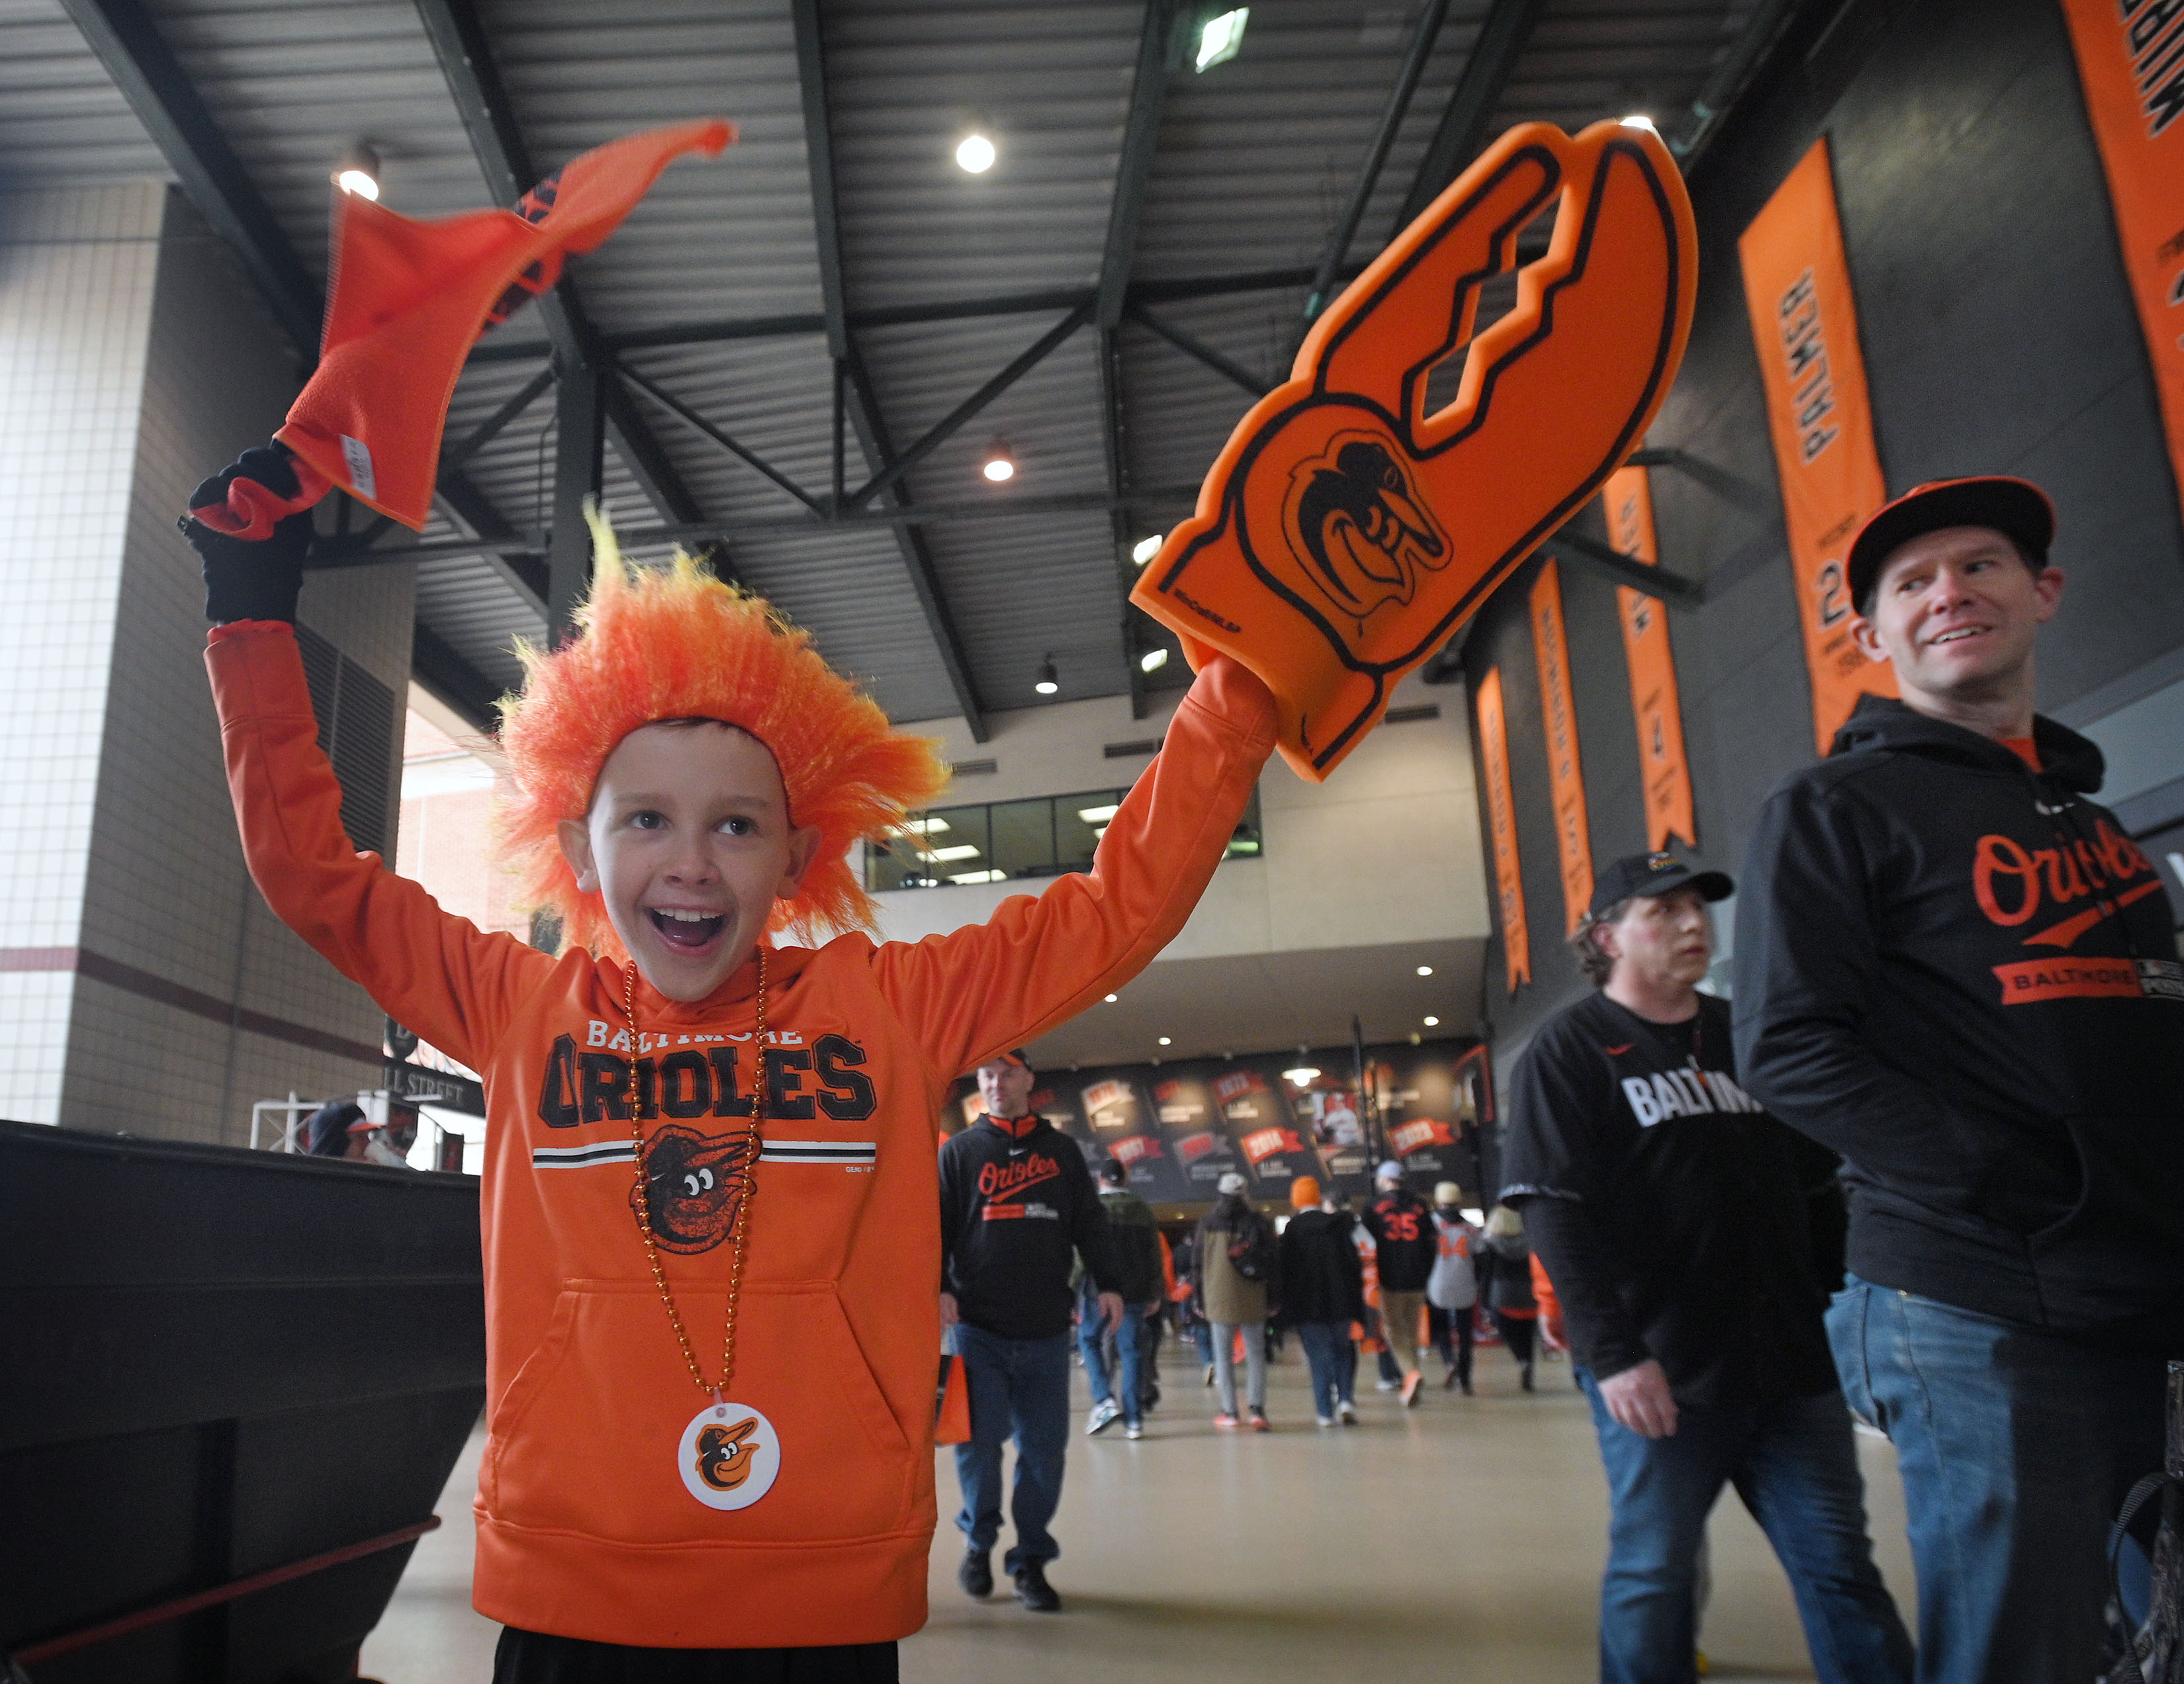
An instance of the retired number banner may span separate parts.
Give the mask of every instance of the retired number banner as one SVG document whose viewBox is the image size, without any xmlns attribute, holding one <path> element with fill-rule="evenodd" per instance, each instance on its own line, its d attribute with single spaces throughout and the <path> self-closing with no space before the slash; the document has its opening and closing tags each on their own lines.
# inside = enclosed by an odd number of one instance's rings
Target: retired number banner
<svg viewBox="0 0 2184 1684">
<path fill-rule="evenodd" d="M 1585 916 L 1594 891 L 1589 826 L 1578 744 L 1557 565 L 1552 558 L 1545 559 L 1530 594 L 1531 624 L 1540 687 L 1543 724 L 1548 748 L 1551 788 L 1556 821 L 1557 851 L 1567 917 L 1567 933 L 1574 933 Z"/>
<path fill-rule="evenodd" d="M 2146 338 L 2180 499 L 2184 499 L 2184 5 L 2164 0 L 2063 0 L 2089 115 L 2109 190 L 2126 270 Z"/>
<path fill-rule="evenodd" d="M 1666 610 L 1659 600 L 1629 586 L 1618 586 L 1617 592 L 1638 742 L 1649 851 L 1664 851 L 1672 835 L 1695 850 L 1696 840 L 1692 796 Z M 1610 476 L 1603 492 L 1611 543 L 1615 551 L 1649 566 L 1658 565 L 1658 557 L 1648 474 L 1644 467 L 1625 467 Z"/>
<path fill-rule="evenodd" d="M 1897 695 L 1893 668 L 1866 660 L 1849 635 L 1855 612 L 1844 576 L 1843 558 L 1858 526 L 1887 499 L 1878 455 L 1825 137 L 1814 146 L 1739 239 L 1739 251 L 1776 457 L 1813 697 L 1816 742 L 1822 756 L 1863 694 Z"/>
<path fill-rule="evenodd" d="M 1513 994 L 1521 983 L 1529 982 L 1529 936 L 1514 818 L 1501 676 L 1498 668 L 1490 670 L 1479 685 L 1476 703 L 1479 742 L 1486 786 L 1486 803 L 1502 919 L 1507 988 Z"/>
</svg>

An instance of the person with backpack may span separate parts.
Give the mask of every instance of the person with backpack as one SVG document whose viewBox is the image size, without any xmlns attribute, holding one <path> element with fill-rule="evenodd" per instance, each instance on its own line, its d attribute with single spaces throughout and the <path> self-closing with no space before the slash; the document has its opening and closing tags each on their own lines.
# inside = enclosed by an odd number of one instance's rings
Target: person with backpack
<svg viewBox="0 0 2184 1684">
<path fill-rule="evenodd" d="M 1502 1340 L 1519 1367 L 1522 1390 L 1534 1391 L 1537 1307 L 1531 1279 L 1530 1253 L 1521 1214 L 1504 1203 L 1489 1213 L 1485 1229 L 1485 1242 L 1476 1258 L 1479 1287 Z"/>
<path fill-rule="evenodd" d="M 1265 1330 L 1269 1308 L 1269 1285 L 1278 1268 L 1273 1225 L 1245 1198 L 1245 1178 L 1233 1170 L 1218 1180 L 1217 1202 L 1198 1225 L 1196 1254 L 1199 1291 L 1210 1330 L 1220 1410 L 1214 1419 L 1217 1428 L 1240 1426 L 1234 1367 L 1234 1348 L 1239 1331 L 1242 1332 L 1247 1362 L 1247 1404 L 1251 1431 L 1270 1431 L 1265 1410 L 1267 1376 Z"/>
<path fill-rule="evenodd" d="M 1116 1271 L 1114 1287 L 1123 1304 L 1121 1317 L 1112 1327 L 1098 1314 L 1098 1289 L 1088 1270 L 1080 1293 L 1078 1343 L 1093 1402 L 1086 1430 L 1088 1436 L 1101 1434 L 1118 1419 L 1125 1422 L 1125 1437 L 1133 1441 L 1143 1438 L 1144 1389 L 1141 1377 L 1145 1352 L 1140 1326 L 1158 1314 L 1164 1287 L 1162 1242 L 1156 1219 L 1146 1202 L 1128 1188 L 1128 1166 L 1111 1158 L 1099 1166 L 1099 1201 L 1106 1214 Z M 1118 1403 L 1111 1382 L 1104 1345 L 1112 1335 L 1117 1353 L 1121 1399 Z"/>
</svg>

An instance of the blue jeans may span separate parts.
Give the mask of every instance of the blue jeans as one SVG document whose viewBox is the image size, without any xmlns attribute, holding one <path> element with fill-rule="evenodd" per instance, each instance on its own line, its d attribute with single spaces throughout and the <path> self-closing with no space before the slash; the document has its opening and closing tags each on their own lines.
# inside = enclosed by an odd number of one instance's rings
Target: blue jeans
<svg viewBox="0 0 2184 1684">
<path fill-rule="evenodd" d="M 1912 1646 L 1872 1558 L 1850 1417 L 1838 1392 L 1758 1406 L 1706 1409 L 1681 1406 L 1675 1433 L 1650 1440 L 1613 1420 L 1589 1371 L 1578 1376 L 1592 1409 L 1611 1496 L 1609 1548 L 1601 1598 L 1601 1676 L 1603 1684 L 1690 1684 L 1696 1678 L 1694 1598 L 1697 1555 L 1709 1513 L 1724 1484 L 1731 1483 L 1774 1547 L 1792 1587 L 1817 1676 L 1823 1684 L 1911 1684 Z"/>
<path fill-rule="evenodd" d="M 2103 1665 L 2107 1531 L 2131 1482 L 2163 1465 L 2165 1364 L 2160 1358 L 2077 1341 L 1849 1277 L 1827 1315 L 1830 1339 L 1849 1403 L 1895 1442 L 1919 1585 L 1919 1680 L 1925 1684 L 2037 1684 L 2092 1678 Z"/>
<path fill-rule="evenodd" d="M 1142 1420 L 1140 1326 L 1149 1305 L 1124 1305 L 1120 1326 L 1115 1331 L 1122 1396 L 1120 1403 L 1125 1423 L 1134 1425 Z M 1106 1330 L 1101 1322 L 1096 1297 L 1080 1295 L 1077 1337 L 1094 1403 L 1111 1402 L 1113 1397 L 1104 1348 Z"/>
<path fill-rule="evenodd" d="M 983 1553 L 994 1548 L 1000 1527 L 1001 1446 L 1013 1433 L 1017 1454 L 1010 1508 L 1017 1540 L 1004 1558 L 1008 1574 L 1055 1559 L 1061 1552 L 1046 1528 L 1060 1502 L 1068 1433 L 1069 1332 L 1037 1340 L 1011 1341 L 961 1323 L 955 1329 L 958 1351 L 965 1359 L 972 1437 L 955 1448 L 963 1507 L 956 1520 L 972 1550 Z"/>
<path fill-rule="evenodd" d="M 1354 1349 L 1348 1338 L 1346 1324 L 1308 1322 L 1295 1324 L 1295 1330 L 1304 1349 L 1309 1367 L 1315 1415 L 1324 1420 L 1334 1415 L 1338 1403 L 1352 1402 L 1355 1372 Z M 1353 1359 L 1346 1370 L 1339 1359 L 1340 1348 L 1348 1348 Z"/>
</svg>

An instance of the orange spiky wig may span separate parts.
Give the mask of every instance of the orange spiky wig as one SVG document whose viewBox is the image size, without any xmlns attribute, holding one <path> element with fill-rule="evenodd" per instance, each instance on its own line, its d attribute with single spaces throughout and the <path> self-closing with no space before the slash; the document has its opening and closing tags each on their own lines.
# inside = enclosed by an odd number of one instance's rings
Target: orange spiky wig
<svg viewBox="0 0 2184 1684">
<path fill-rule="evenodd" d="M 526 677 L 523 693 L 502 700 L 502 740 L 516 787 L 499 814 L 502 862 L 519 874 L 521 903 L 559 915 L 567 939 L 612 960 L 627 957 L 599 894 L 581 892 L 559 846 L 558 824 L 586 817 L 604 761 L 629 732 L 662 719 L 709 718 L 743 728 L 771 750 L 784 782 L 792 823 L 820 830 L 820 846 L 797 897 L 777 903 L 767 929 L 816 941 L 822 929 L 870 928 L 878 909 L 848 864 L 851 843 L 879 836 L 940 792 L 949 775 L 929 741 L 894 731 L 880 708 L 827 665 L 805 633 L 759 597 L 719 581 L 681 552 L 665 570 L 626 564 L 606 521 L 593 516 L 596 565 L 590 596 L 577 612 L 577 635 L 556 652 L 519 645 Z"/>
</svg>

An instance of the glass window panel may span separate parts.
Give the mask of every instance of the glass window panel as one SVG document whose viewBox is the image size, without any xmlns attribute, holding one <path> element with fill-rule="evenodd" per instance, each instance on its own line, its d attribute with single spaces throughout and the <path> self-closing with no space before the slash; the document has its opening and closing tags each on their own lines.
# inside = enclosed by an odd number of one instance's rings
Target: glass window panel
<svg viewBox="0 0 2184 1684">
<path fill-rule="evenodd" d="M 1040 877 L 1054 875 L 1053 801 L 1049 797 L 995 804 L 991 809 L 994 851 L 990 865 L 1011 878 L 1027 876 Z"/>
</svg>

